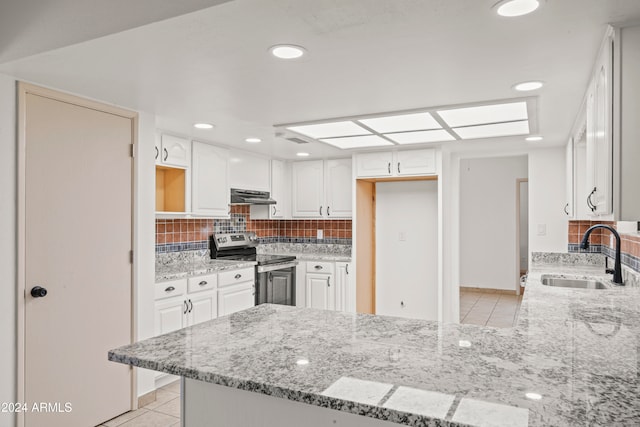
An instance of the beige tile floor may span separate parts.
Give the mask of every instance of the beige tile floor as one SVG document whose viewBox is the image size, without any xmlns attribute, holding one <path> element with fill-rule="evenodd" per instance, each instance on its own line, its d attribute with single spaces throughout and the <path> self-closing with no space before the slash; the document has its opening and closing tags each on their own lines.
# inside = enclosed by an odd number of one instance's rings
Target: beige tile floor
<svg viewBox="0 0 640 427">
<path fill-rule="evenodd" d="M 118 417 L 108 421 L 98 427 L 175 427 L 180 426 L 180 385 L 178 380 L 162 388 L 157 390 L 156 395 L 156 400 L 144 407 L 137 410 L 128 412 Z"/>
<path fill-rule="evenodd" d="M 514 327 L 522 299 L 522 295 L 508 294 L 493 290 L 466 288 L 460 288 L 460 322 L 462 323 L 503 328 L 510 327 Z"/>
</svg>

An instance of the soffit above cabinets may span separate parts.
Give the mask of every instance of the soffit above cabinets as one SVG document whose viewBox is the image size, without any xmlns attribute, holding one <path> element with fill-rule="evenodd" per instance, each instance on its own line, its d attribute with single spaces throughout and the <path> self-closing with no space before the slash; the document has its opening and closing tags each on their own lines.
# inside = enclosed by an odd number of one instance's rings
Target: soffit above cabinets
<svg viewBox="0 0 640 427">
<path fill-rule="evenodd" d="M 420 110 L 392 112 L 367 116 L 347 117 L 292 124 L 275 125 L 277 131 L 295 133 L 310 141 L 319 141 L 341 149 L 355 149 L 394 145 L 422 144 L 488 138 L 522 136 L 533 134 L 537 131 L 536 97 L 523 98 L 472 104 L 426 108 Z"/>
</svg>

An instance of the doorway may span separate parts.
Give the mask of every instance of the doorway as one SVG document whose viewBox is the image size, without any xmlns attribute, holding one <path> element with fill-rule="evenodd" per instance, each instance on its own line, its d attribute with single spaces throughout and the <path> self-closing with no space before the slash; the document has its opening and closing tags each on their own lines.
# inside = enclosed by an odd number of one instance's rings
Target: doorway
<svg viewBox="0 0 640 427">
<path fill-rule="evenodd" d="M 99 424 L 133 408 L 134 375 L 130 367 L 107 362 L 107 350 L 133 342 L 132 288 L 133 232 L 133 145 L 135 141 L 137 118 L 135 113 L 20 82 L 18 89 L 19 116 L 18 173 L 18 399 L 24 402 L 47 402 L 48 410 L 41 412 L 29 411 L 19 415 L 18 426 L 80 427 Z"/>
<path fill-rule="evenodd" d="M 516 284 L 516 294 L 520 295 L 524 289 L 521 285 L 521 278 L 528 272 L 528 255 L 529 251 L 528 236 L 529 229 L 528 212 L 528 179 L 516 179 L 516 200 L 517 204 L 516 213 L 516 217 L 517 231 L 516 236 L 517 266 L 518 276 Z"/>
</svg>

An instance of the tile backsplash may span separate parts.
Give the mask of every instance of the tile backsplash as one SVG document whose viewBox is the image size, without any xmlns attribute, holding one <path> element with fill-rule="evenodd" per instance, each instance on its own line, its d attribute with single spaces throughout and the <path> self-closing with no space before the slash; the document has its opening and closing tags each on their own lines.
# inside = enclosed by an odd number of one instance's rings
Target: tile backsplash
<svg viewBox="0 0 640 427">
<path fill-rule="evenodd" d="M 168 252 L 207 249 L 209 236 L 214 233 L 230 233 L 248 231 L 255 231 L 261 243 L 296 243 L 351 244 L 352 230 L 352 220 L 251 220 L 250 215 L 250 207 L 246 205 L 234 205 L 231 209 L 230 219 L 156 219 L 156 252 Z M 323 230 L 323 239 L 317 239 L 317 230 Z"/>
<path fill-rule="evenodd" d="M 586 250 L 580 249 L 579 245 L 586 230 L 593 225 L 600 224 L 610 225 L 616 229 L 616 222 L 610 221 L 596 221 L 574 220 L 569 222 L 568 231 L 568 251 L 572 253 L 580 253 L 584 252 L 595 253 L 602 253 L 613 259 L 615 255 L 615 239 L 611 238 L 612 233 L 607 230 L 601 229 L 594 230 L 590 237 L 590 247 Z M 640 233 L 621 233 L 621 260 L 623 264 L 636 271 L 640 271 Z"/>
</svg>

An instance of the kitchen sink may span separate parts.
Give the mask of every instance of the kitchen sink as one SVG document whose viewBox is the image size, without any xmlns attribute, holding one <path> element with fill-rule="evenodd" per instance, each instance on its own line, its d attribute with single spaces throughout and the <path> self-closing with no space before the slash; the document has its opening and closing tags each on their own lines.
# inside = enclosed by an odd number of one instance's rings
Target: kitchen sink
<svg viewBox="0 0 640 427">
<path fill-rule="evenodd" d="M 602 282 L 594 279 L 586 279 L 570 278 L 560 277 L 546 276 L 542 276 L 541 279 L 542 284 L 547 286 L 560 287 L 574 288 L 585 289 L 607 289 L 610 288 Z"/>
</svg>

